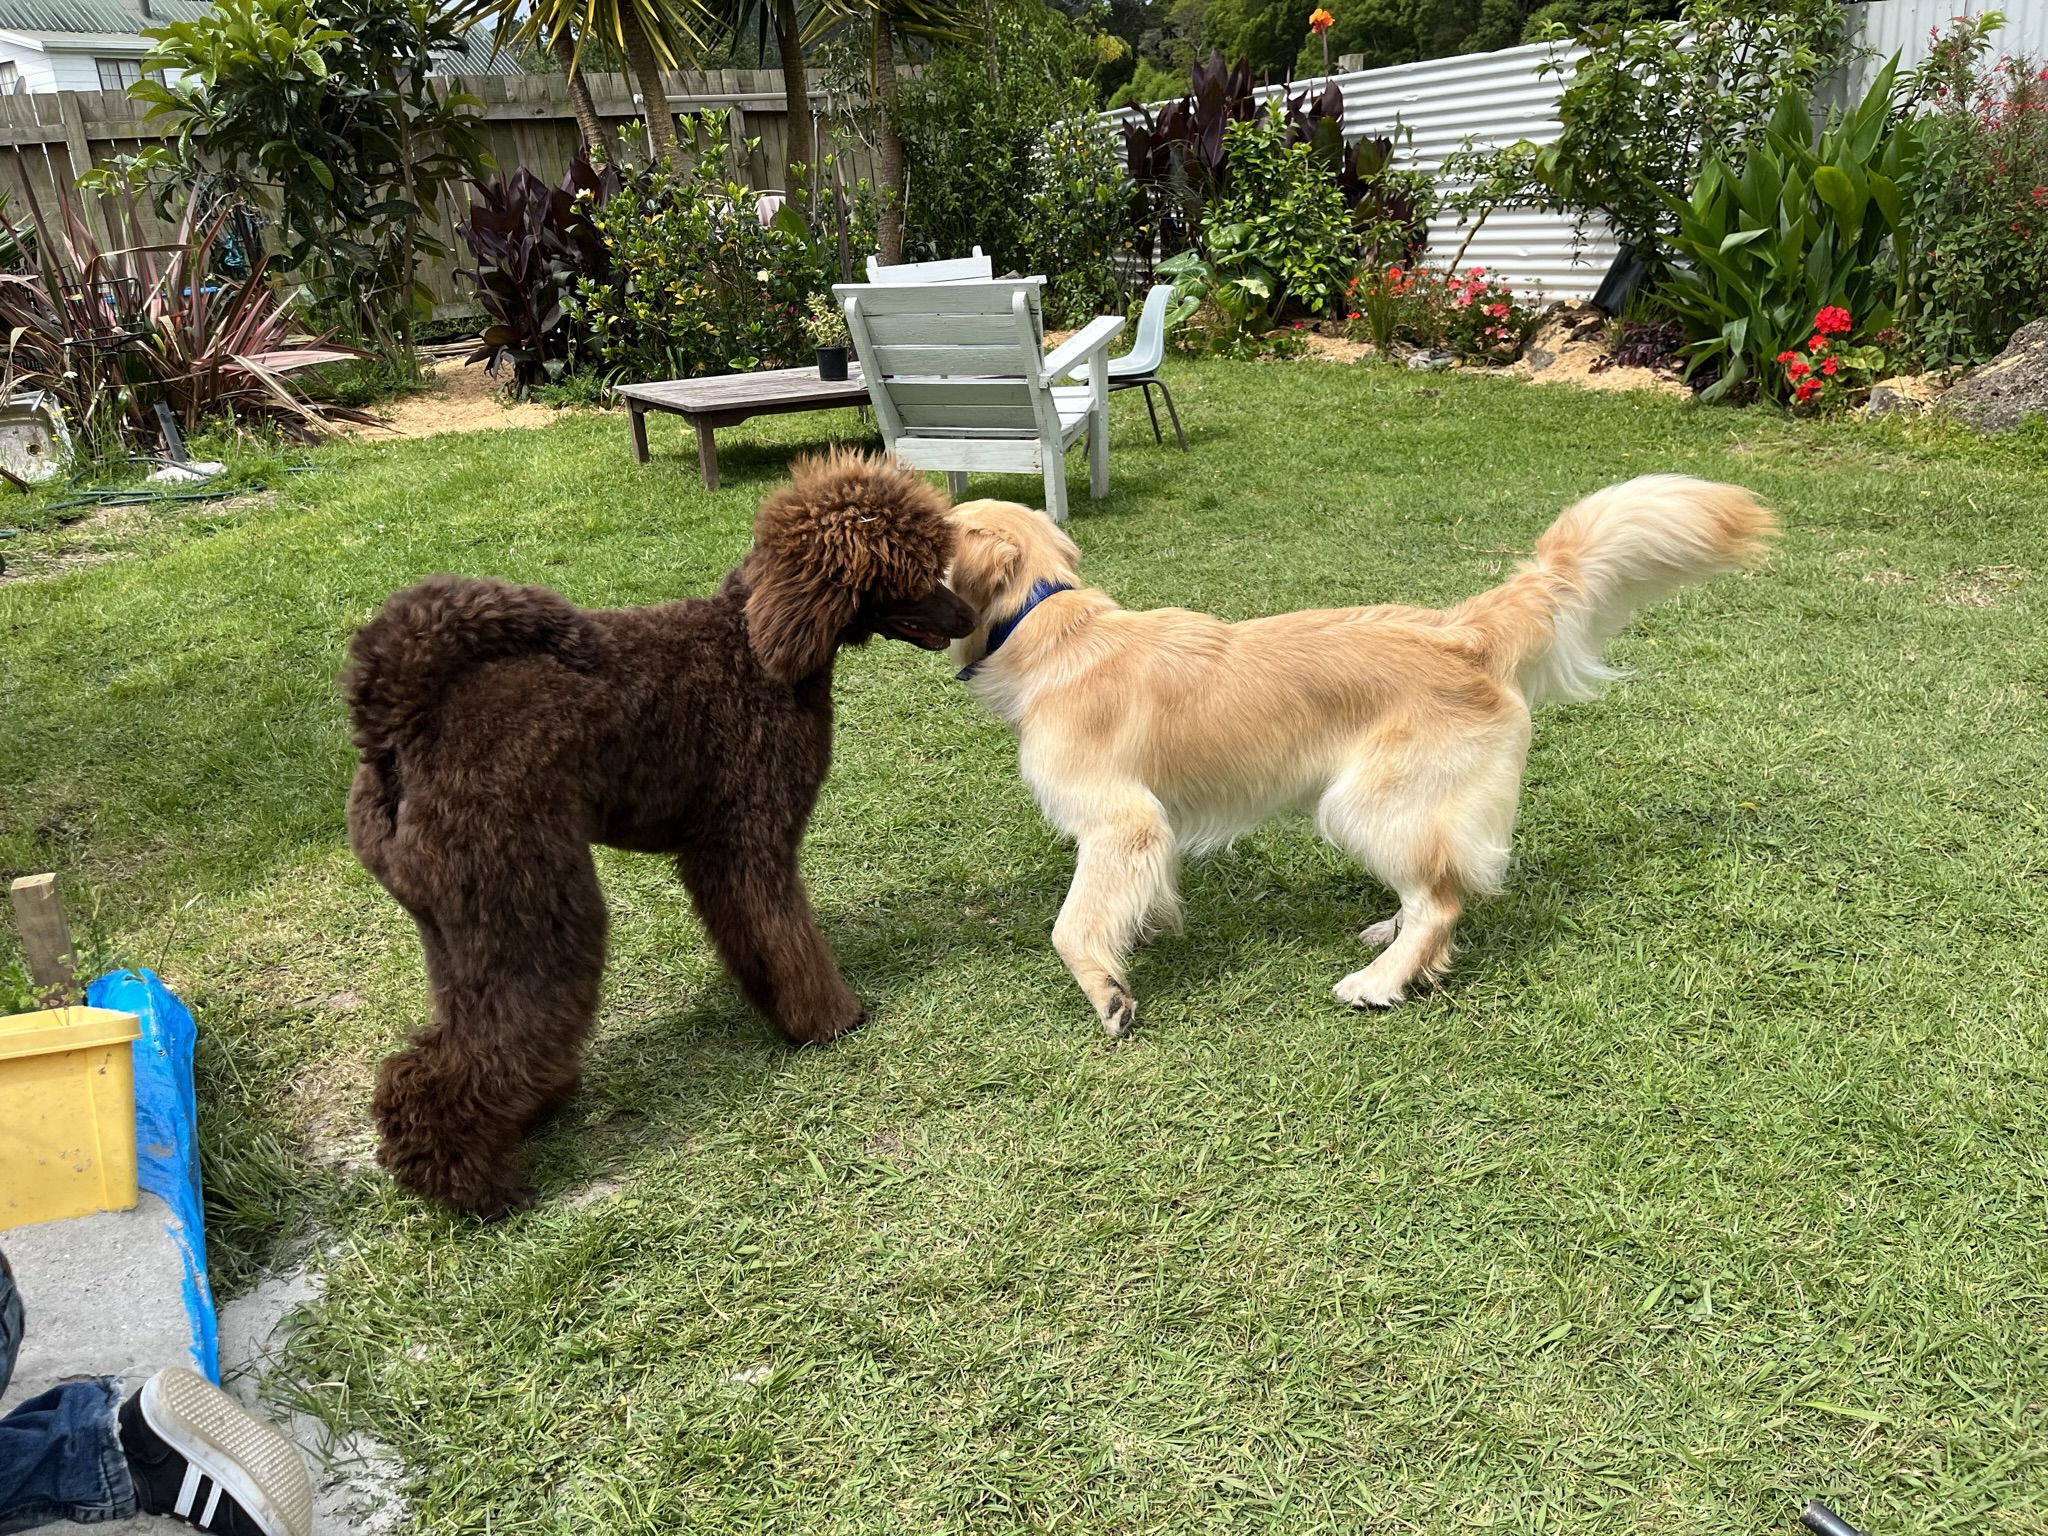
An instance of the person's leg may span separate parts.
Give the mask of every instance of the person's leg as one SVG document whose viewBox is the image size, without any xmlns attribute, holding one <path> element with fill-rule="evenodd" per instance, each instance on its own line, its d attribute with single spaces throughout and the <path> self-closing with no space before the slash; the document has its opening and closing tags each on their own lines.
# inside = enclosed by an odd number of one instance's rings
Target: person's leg
<svg viewBox="0 0 2048 1536">
<path fill-rule="evenodd" d="M 116 1418 L 120 1405 L 120 1378 L 109 1377 L 64 1384 L 25 1401 L 0 1421 L 0 1533 L 13 1532 L 63 1519 L 94 1522 L 123 1518 L 136 1512 L 135 1493 Z"/>
<path fill-rule="evenodd" d="M 117 1376 L 65 1383 L 19 1405 L 0 1420 L 0 1536 L 61 1520 L 89 1523 L 125 1518 L 139 1511 L 178 1519 L 220 1536 L 312 1536 L 312 1490 L 298 1450 L 275 1428 L 254 1418 L 219 1389 L 187 1369 L 161 1371 L 123 1405 Z M 25 1325 L 23 1307 L 4 1257 L 0 1255 L 0 1392 L 9 1381 Z"/>
<path fill-rule="evenodd" d="M 23 1335 L 25 1322 L 22 1304 L 15 1285 L 11 1268 L 4 1254 L 0 1252 L 0 1393 L 4 1393 L 9 1383 Z"/>
</svg>

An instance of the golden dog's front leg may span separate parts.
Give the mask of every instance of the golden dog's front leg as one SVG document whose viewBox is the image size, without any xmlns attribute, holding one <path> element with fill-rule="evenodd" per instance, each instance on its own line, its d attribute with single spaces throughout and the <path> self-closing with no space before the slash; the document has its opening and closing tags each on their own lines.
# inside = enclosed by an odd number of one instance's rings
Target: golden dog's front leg
<svg viewBox="0 0 2048 1536">
<path fill-rule="evenodd" d="M 1054 946 L 1095 1009 L 1110 1037 L 1125 1038 L 1135 1026 L 1135 1003 L 1126 980 L 1128 956 L 1146 930 L 1176 910 L 1176 847 L 1172 830 L 1157 802 L 1146 796 L 1147 804 L 1131 804 L 1099 820 L 1080 835 L 1076 875 L 1053 931 Z"/>
</svg>

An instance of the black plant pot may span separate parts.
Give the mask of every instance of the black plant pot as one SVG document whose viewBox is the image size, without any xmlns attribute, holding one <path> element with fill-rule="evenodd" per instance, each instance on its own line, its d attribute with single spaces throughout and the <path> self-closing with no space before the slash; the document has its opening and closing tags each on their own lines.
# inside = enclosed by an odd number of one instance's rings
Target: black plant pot
<svg viewBox="0 0 2048 1536">
<path fill-rule="evenodd" d="M 820 379 L 827 381 L 845 381 L 848 377 L 848 346 L 819 346 L 814 349 Z"/>
</svg>

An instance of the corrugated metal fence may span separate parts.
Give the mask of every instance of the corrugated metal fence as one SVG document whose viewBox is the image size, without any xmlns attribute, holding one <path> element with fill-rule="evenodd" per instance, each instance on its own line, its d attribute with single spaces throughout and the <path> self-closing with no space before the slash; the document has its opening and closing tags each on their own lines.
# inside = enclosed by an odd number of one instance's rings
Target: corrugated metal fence
<svg viewBox="0 0 2048 1536">
<path fill-rule="evenodd" d="M 1481 149 L 1500 147 L 1525 139 L 1546 144 L 1559 134 L 1558 100 L 1582 49 L 1534 45 L 1494 52 L 1451 57 L 1337 77 L 1344 96 L 1347 138 L 1395 134 L 1401 163 L 1435 173 L 1449 154 L 1468 144 Z M 1618 249 L 1604 223 L 1581 228 L 1562 216 L 1529 210 L 1499 210 L 1476 229 L 1442 214 L 1430 223 L 1430 249 L 1437 262 L 1448 262 L 1464 246 L 1460 269 L 1481 265 L 1547 297 L 1585 297 L 1594 292 Z"/>
<path fill-rule="evenodd" d="M 1476 148 L 1500 147 L 1524 138 L 1540 144 L 1554 141 L 1561 128 L 1556 105 L 1583 50 L 1534 45 L 1334 76 L 1344 96 L 1346 140 L 1402 130 L 1409 135 L 1397 150 L 1398 164 L 1435 173 L 1449 154 L 1469 141 Z M 1567 217 L 1532 211 L 1503 211 L 1492 214 L 1476 233 L 1449 216 L 1430 223 L 1430 257 L 1447 263 L 1470 235 L 1460 267 L 1481 265 L 1549 298 L 1583 298 L 1592 295 L 1618 250 L 1612 234 L 1599 220 L 1582 227 Z M 1926 57 L 1930 30 L 1945 28 L 1951 17 L 1997 9 L 2008 19 L 1993 41 L 1998 52 L 2048 56 L 2048 0 L 1871 0 L 1847 6 L 1850 42 L 1859 52 L 1834 90 L 1858 95 L 1894 50 L 1908 67 Z M 1321 78 L 1293 86 L 1321 88 Z M 1567 67 L 1543 71 L 1547 59 Z M 1278 93 L 1277 87 L 1258 91 L 1262 98 Z"/>
<path fill-rule="evenodd" d="M 1933 34 L 1947 29 L 1952 19 L 1997 11 L 2006 18 L 2003 26 L 1990 35 L 1994 54 L 2027 55 L 2039 63 L 2048 62 L 2048 0 L 2006 0 L 2002 3 L 1986 3 L 1982 0 L 1873 0 L 1847 6 L 1849 40 L 1860 54 L 1845 73 L 1840 87 L 1844 96 L 1859 97 L 1886 60 L 1895 52 L 1901 55 L 1902 67 L 1910 67 L 1926 59 Z"/>
</svg>

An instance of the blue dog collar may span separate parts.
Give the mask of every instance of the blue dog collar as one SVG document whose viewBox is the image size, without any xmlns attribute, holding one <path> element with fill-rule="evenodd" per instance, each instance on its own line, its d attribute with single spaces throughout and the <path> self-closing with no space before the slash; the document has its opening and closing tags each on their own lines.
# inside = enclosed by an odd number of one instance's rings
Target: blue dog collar
<svg viewBox="0 0 2048 1536">
<path fill-rule="evenodd" d="M 982 658 L 957 673 L 956 680 L 967 681 L 1007 640 L 1015 630 L 1039 603 L 1058 593 L 1073 590 L 1070 585 L 1042 579 L 1032 586 L 1024 603 L 1017 612 L 1008 618 L 991 625 L 986 649 Z"/>
</svg>

